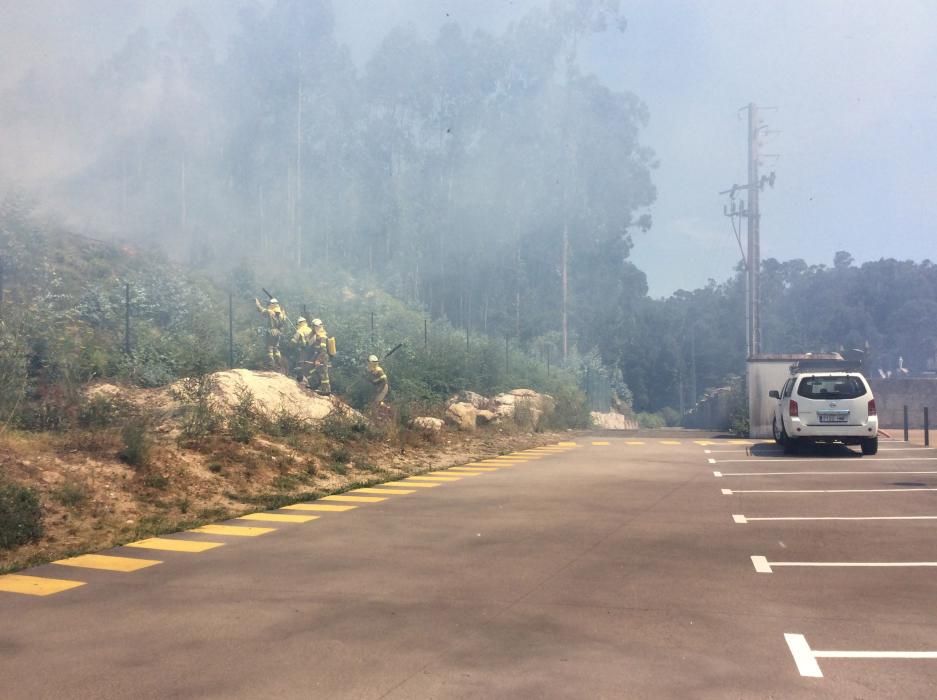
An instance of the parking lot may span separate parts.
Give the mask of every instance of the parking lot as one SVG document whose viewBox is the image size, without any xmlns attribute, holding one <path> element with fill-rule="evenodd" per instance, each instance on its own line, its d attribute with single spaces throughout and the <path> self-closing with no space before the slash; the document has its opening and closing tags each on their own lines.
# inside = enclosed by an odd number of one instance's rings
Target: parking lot
<svg viewBox="0 0 937 700">
<path fill-rule="evenodd" d="M 878 455 L 861 457 L 855 451 L 842 447 L 819 447 L 803 455 L 787 457 L 769 443 L 730 447 L 707 447 L 702 451 L 712 472 L 714 485 L 724 497 L 726 517 L 738 528 L 733 537 L 733 550 L 743 542 L 756 592 L 765 608 L 786 617 L 783 642 L 790 670 L 832 693 L 843 683 L 868 689 L 868 697 L 934 697 L 937 680 L 937 631 L 934 614 L 937 549 L 934 536 L 937 517 L 937 451 L 892 440 L 883 440 Z"/>
<path fill-rule="evenodd" d="M 786 458 L 773 444 L 687 433 L 586 437 L 294 506 L 46 565 L 0 579 L 0 675 L 9 698 L 256 698 L 591 697 L 620 698 L 842 698 L 934 698 L 937 685 L 937 621 L 935 617 L 937 452 L 886 440 L 875 458 L 837 447 Z"/>
</svg>

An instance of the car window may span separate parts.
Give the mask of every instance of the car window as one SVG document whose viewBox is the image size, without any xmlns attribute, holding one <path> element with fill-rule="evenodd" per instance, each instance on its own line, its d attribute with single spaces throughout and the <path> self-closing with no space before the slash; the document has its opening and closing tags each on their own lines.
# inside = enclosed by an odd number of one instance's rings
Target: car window
<svg viewBox="0 0 937 700">
<path fill-rule="evenodd" d="M 802 397 L 811 399 L 830 400 L 851 399 L 863 396 L 866 392 L 865 384 L 860 377 L 852 376 L 813 376 L 803 378 L 796 393 Z"/>
<path fill-rule="evenodd" d="M 785 398 L 789 397 L 791 395 L 795 379 L 791 377 L 785 384 L 782 391 L 782 397 Z"/>
</svg>

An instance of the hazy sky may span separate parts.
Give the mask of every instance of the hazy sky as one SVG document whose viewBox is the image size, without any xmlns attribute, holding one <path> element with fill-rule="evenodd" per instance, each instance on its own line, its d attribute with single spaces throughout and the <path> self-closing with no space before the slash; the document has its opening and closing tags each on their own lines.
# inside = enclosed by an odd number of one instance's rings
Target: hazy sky
<svg viewBox="0 0 937 700">
<path fill-rule="evenodd" d="M 632 90 L 648 104 L 652 120 L 643 140 L 657 151 L 661 164 L 655 175 L 659 199 L 652 209 L 655 225 L 648 234 L 637 234 L 633 260 L 646 273 L 654 297 L 728 278 L 740 254 L 717 192 L 746 179 L 746 125 L 737 110 L 750 101 L 778 110 L 763 113 L 770 126 L 782 132 L 767 139 L 763 151 L 781 155 L 764 170 L 777 170 L 777 185 L 762 196 L 762 255 L 830 264 L 835 250 L 849 250 L 859 262 L 884 257 L 937 259 L 933 221 L 937 221 L 937 41 L 937 2 L 907 0 L 801 0 L 709 0 L 642 0 L 621 3 L 629 28 L 592 39 L 582 49 L 582 62 L 612 87 Z M 234 25 L 234 0 L 37 0 L 0 0 L 0 36 L 6 51 L 0 70 L 0 88 L 7 87 L 30 67 L 49 68 L 66 61 L 95 63 L 108 55 L 139 24 L 158 28 L 181 7 L 191 7 L 211 26 L 218 48 L 224 48 L 224 36 Z M 408 22 L 429 36 L 446 20 L 496 30 L 543 0 L 359 0 L 335 2 L 338 32 L 360 63 L 393 24 Z"/>
</svg>

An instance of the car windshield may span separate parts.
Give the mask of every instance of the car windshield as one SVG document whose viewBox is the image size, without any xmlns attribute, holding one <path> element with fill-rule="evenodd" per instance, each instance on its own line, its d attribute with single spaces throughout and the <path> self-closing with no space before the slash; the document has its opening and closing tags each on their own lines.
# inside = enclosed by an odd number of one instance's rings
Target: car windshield
<svg viewBox="0 0 937 700">
<path fill-rule="evenodd" d="M 813 376 L 802 379 L 797 392 L 799 396 L 810 399 L 828 400 L 833 399 L 851 399 L 863 396 L 867 392 L 864 383 L 860 377 L 854 376 Z"/>
</svg>

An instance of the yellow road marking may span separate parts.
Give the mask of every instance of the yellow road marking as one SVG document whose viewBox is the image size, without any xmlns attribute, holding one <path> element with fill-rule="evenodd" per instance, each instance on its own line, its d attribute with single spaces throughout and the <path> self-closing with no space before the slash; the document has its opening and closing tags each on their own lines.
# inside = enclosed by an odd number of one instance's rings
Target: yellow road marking
<svg viewBox="0 0 937 700">
<path fill-rule="evenodd" d="M 646 444 L 642 441 L 626 441 L 625 445 L 643 445 Z"/>
<path fill-rule="evenodd" d="M 467 472 L 471 471 L 476 472 L 493 472 L 498 470 L 498 467 L 473 466 L 470 465 L 462 467 L 454 467 L 450 468 L 451 471 L 462 472 Z"/>
<path fill-rule="evenodd" d="M 311 515 L 298 515 L 259 512 L 241 516 L 237 520 L 241 520 L 271 522 L 298 523 L 305 523 L 319 518 L 321 516 Z"/>
<path fill-rule="evenodd" d="M 523 461 L 530 461 L 534 457 L 530 456 L 499 455 L 488 459 L 489 460 L 496 460 L 509 462 L 514 461 L 522 462 Z"/>
<path fill-rule="evenodd" d="M 475 463 L 480 466 L 488 466 L 509 467 L 514 466 L 515 463 L 504 461 L 486 460 Z M 517 462 L 516 464 L 522 464 L 525 462 Z"/>
<path fill-rule="evenodd" d="M 300 503 L 298 504 L 284 506 L 283 509 L 305 511 L 332 512 L 345 512 L 357 508 L 357 506 L 349 505 L 333 505 L 313 503 Z"/>
<path fill-rule="evenodd" d="M 611 444 L 607 441 L 593 441 L 591 444 L 594 446 L 608 446 Z"/>
<path fill-rule="evenodd" d="M 150 538 L 143 540 L 129 543 L 123 546 L 138 548 L 167 551 L 198 553 L 219 547 L 224 546 L 224 543 L 216 542 L 207 542 L 187 540 L 163 538 Z"/>
<path fill-rule="evenodd" d="M 445 483 L 458 481 L 462 477 L 454 476 L 424 476 L 413 476 L 408 478 L 407 481 L 428 482 Z"/>
<path fill-rule="evenodd" d="M 13 574 L 0 576 L 0 591 L 38 596 L 47 596 L 84 585 L 86 582 Z"/>
<path fill-rule="evenodd" d="M 449 470 L 460 476 L 476 476 L 481 475 L 487 473 L 487 471 L 483 471 L 480 469 L 467 469 L 459 467 L 454 467 Z"/>
<path fill-rule="evenodd" d="M 379 494 L 381 493 L 395 495 L 406 495 L 414 493 L 414 490 L 389 488 L 380 488 L 364 487 L 355 490 L 349 493 L 372 493 Z"/>
<path fill-rule="evenodd" d="M 674 440 L 661 440 L 659 444 L 666 445 L 681 445 L 680 441 Z"/>
<path fill-rule="evenodd" d="M 395 483 L 405 483 L 406 487 L 427 488 L 431 488 L 439 486 L 440 482 L 411 481 L 412 477 Z"/>
<path fill-rule="evenodd" d="M 232 526 L 211 524 L 190 530 L 190 532 L 205 534 L 226 535 L 248 537 L 255 537 L 275 531 L 277 528 L 272 528 L 241 526 Z"/>
<path fill-rule="evenodd" d="M 558 446 L 563 447 L 573 447 L 577 446 L 577 442 L 568 441 L 566 442 L 561 442 L 557 443 Z"/>
<path fill-rule="evenodd" d="M 132 572 L 160 564 L 163 561 L 94 554 L 87 554 L 71 558 L 55 561 L 54 564 L 83 568 L 120 572 Z"/>
<path fill-rule="evenodd" d="M 754 443 L 750 441 L 744 440 L 733 439 L 728 441 L 729 444 L 738 445 L 753 445 Z"/>
<path fill-rule="evenodd" d="M 459 472 L 455 474 L 452 473 L 447 470 L 443 471 L 430 472 L 425 475 L 430 476 L 436 476 L 453 477 L 460 478 L 464 476 L 477 476 L 479 473 L 463 472 Z"/>
<path fill-rule="evenodd" d="M 331 495 L 323 498 L 322 500 L 331 500 L 341 502 L 374 503 L 383 501 L 387 499 L 381 497 L 365 496 L 335 495 Z"/>
<path fill-rule="evenodd" d="M 696 444 L 702 446 L 709 446 L 718 444 L 717 442 L 708 440 L 698 440 L 693 442 Z"/>
</svg>

